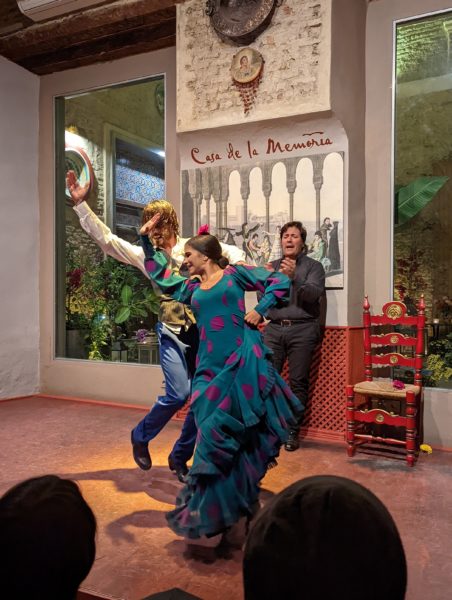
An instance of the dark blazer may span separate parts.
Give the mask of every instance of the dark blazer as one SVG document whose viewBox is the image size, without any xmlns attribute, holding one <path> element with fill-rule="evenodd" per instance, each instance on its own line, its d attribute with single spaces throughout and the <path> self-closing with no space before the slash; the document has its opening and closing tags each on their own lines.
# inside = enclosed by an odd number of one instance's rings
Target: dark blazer
<svg viewBox="0 0 452 600">
<path fill-rule="evenodd" d="M 302 253 L 297 258 L 296 262 L 295 275 L 292 281 L 289 304 L 281 308 L 274 308 L 269 311 L 266 317 L 271 320 L 285 319 L 298 320 L 309 320 L 318 319 L 320 314 L 320 298 L 325 294 L 325 272 L 321 263 L 313 259 Z M 271 263 L 276 272 L 279 270 L 282 259 L 278 259 Z"/>
</svg>

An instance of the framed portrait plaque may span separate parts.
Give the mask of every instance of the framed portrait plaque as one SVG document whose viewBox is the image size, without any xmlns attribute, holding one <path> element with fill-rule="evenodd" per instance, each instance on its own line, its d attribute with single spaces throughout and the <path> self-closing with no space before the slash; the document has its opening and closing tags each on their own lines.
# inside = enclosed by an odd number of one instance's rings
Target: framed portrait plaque
<svg viewBox="0 0 452 600">
<path fill-rule="evenodd" d="M 239 92 L 244 106 L 244 112 L 246 116 L 253 106 L 255 101 L 258 87 L 262 77 L 264 62 L 262 55 L 256 50 L 247 46 L 238 51 L 233 57 L 231 67 L 231 74 L 234 85 Z"/>
<path fill-rule="evenodd" d="M 231 74 L 234 82 L 241 84 L 251 83 L 253 81 L 260 75 L 263 67 L 264 61 L 262 56 L 259 52 L 252 48 L 247 47 L 242 49 L 233 56 L 231 68 Z"/>
</svg>

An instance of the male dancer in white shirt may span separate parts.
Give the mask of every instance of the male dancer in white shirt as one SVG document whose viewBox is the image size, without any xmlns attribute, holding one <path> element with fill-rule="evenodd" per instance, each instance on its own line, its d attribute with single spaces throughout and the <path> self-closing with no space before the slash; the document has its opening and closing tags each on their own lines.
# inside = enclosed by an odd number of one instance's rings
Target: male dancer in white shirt
<svg viewBox="0 0 452 600">
<path fill-rule="evenodd" d="M 160 361 L 165 379 L 165 395 L 159 397 L 150 411 L 131 432 L 131 437 L 134 460 L 141 469 L 148 470 L 152 465 L 148 444 L 160 431 L 178 410 L 184 406 L 190 392 L 190 381 L 195 369 L 195 362 L 198 343 L 198 334 L 193 315 L 190 308 L 162 294 L 157 287 L 160 300 L 159 320 L 156 328 L 160 347 Z M 136 246 L 113 234 L 89 207 L 86 202 L 88 185 L 81 187 L 73 171 L 68 171 L 66 181 L 74 206 L 82 227 L 101 249 L 106 254 L 122 262 L 136 267 L 148 278 L 144 265 L 144 253 L 141 246 Z M 172 205 L 164 200 L 158 200 L 148 204 L 143 210 L 143 222 L 147 221 L 158 212 L 162 215 L 153 233 L 153 245 L 166 251 L 170 258 L 171 268 L 178 271 L 184 258 L 184 247 L 187 240 L 179 237 L 179 226 L 176 214 Z M 176 442 L 168 458 L 169 467 L 182 482 L 188 470 L 186 464 L 193 454 L 196 438 L 196 427 L 191 409 L 189 410 L 179 438 Z M 232 264 L 243 261 L 245 257 L 243 252 L 235 246 L 222 244 L 223 253 Z"/>
</svg>

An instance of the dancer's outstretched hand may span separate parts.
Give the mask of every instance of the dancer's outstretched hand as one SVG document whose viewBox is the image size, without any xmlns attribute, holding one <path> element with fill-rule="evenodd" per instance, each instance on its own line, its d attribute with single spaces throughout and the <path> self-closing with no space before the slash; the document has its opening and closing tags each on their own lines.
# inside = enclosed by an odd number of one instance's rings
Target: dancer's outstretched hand
<svg viewBox="0 0 452 600">
<path fill-rule="evenodd" d="M 245 322 L 250 325 L 257 327 L 262 320 L 262 316 L 255 310 L 253 309 L 247 313 L 244 318 Z"/>
<path fill-rule="evenodd" d="M 73 170 L 69 170 L 66 175 L 66 185 L 68 190 L 75 205 L 79 204 L 85 200 L 89 190 L 89 181 L 83 186 L 81 186 Z"/>
<path fill-rule="evenodd" d="M 160 219 L 160 213 L 157 213 L 141 227 L 140 232 L 141 235 L 152 235 L 154 229 Z"/>
</svg>

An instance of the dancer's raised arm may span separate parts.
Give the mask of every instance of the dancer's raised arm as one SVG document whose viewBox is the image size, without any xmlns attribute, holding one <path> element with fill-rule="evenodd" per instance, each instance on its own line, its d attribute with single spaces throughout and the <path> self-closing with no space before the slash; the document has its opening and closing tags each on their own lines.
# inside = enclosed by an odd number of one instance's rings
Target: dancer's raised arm
<svg viewBox="0 0 452 600">
<path fill-rule="evenodd" d="M 193 292 L 199 284 L 199 280 L 191 280 L 173 272 L 169 267 L 167 255 L 154 247 L 150 240 L 156 226 L 160 219 L 160 214 L 158 213 L 144 224 L 140 230 L 141 239 L 145 257 L 144 262 L 144 267 L 149 278 L 158 285 L 162 292 L 169 295 L 174 299 L 185 304 L 189 304 Z"/>
<path fill-rule="evenodd" d="M 74 171 L 68 171 L 66 177 L 66 184 L 72 200 L 74 204 L 74 210 L 77 214 L 79 218 L 81 227 L 100 248 L 104 253 L 121 262 L 135 267 L 139 269 L 147 276 L 144 266 L 144 255 L 141 247 L 132 244 L 111 232 L 111 231 L 91 209 L 88 205 L 86 201 L 88 194 L 88 184 L 82 187 L 76 177 Z"/>
</svg>

